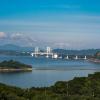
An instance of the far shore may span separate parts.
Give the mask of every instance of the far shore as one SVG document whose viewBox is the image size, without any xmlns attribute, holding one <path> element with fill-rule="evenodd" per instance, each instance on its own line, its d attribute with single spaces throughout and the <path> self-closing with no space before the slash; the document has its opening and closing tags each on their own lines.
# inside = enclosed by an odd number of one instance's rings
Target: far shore
<svg viewBox="0 0 100 100">
<path fill-rule="evenodd" d="M 0 72 L 10 72 L 23 71 L 32 71 L 32 68 L 22 68 L 24 69 L 20 68 L 22 69 L 11 68 L 7 69 L 9 68 L 0 68 Z"/>
<path fill-rule="evenodd" d="M 44 70 L 51 71 L 66 71 L 79 70 L 99 70 L 100 72 L 100 68 L 33 68 L 33 70 L 35 70 L 40 71 L 38 70 L 42 71 Z"/>
<path fill-rule="evenodd" d="M 88 61 L 96 63 L 100 63 L 100 59 L 93 58 L 89 58 L 91 59 L 88 59 Z"/>
</svg>

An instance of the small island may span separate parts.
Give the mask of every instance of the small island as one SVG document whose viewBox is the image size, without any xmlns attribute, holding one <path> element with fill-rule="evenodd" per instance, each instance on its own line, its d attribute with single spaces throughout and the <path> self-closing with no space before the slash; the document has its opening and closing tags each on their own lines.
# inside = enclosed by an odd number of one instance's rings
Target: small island
<svg viewBox="0 0 100 100">
<path fill-rule="evenodd" d="M 32 71 L 32 66 L 31 65 L 27 65 L 19 62 L 18 61 L 10 60 L 8 61 L 6 61 L 0 62 L 0 72 L 7 72 L 20 71 Z"/>
</svg>

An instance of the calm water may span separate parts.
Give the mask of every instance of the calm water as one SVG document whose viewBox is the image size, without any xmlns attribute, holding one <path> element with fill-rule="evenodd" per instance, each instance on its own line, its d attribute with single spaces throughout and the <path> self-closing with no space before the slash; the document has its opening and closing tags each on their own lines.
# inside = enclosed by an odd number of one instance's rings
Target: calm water
<svg viewBox="0 0 100 100">
<path fill-rule="evenodd" d="M 36 87 L 40 87 L 49 86 L 53 85 L 56 81 L 67 80 L 73 79 L 75 77 L 87 76 L 88 74 L 93 73 L 97 71 L 100 71 L 100 64 L 96 64 L 88 62 L 89 61 L 79 60 L 68 60 L 70 61 L 64 60 L 55 60 L 43 58 L 37 58 L 21 56 L 0 56 L 0 61 L 14 59 L 12 60 L 16 60 L 27 64 L 32 65 L 33 69 L 33 71 L 31 72 L 20 72 L 4 73 L 0 73 L 0 82 L 5 83 L 11 85 L 18 86 L 24 88 L 28 88 L 33 86 Z"/>
</svg>

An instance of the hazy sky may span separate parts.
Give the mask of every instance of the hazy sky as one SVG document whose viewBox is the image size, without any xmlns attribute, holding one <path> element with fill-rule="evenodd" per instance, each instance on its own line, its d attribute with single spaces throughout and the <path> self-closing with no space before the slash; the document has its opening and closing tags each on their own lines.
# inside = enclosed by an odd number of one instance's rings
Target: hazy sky
<svg viewBox="0 0 100 100">
<path fill-rule="evenodd" d="M 43 47 L 48 45 L 49 46 L 62 48 L 73 49 L 77 49 L 96 48 L 100 48 L 100 0 L 0 0 L 0 45 L 9 43 L 26 46 L 39 46 Z"/>
</svg>

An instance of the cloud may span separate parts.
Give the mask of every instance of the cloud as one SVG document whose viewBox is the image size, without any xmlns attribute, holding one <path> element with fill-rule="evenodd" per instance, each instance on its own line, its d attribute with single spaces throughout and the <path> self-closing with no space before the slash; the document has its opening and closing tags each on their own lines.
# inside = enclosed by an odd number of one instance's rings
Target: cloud
<svg viewBox="0 0 100 100">
<path fill-rule="evenodd" d="M 13 39 L 18 40 L 16 39 L 21 39 L 23 36 L 23 34 L 19 33 L 15 33 L 11 34 L 10 38 Z"/>
<path fill-rule="evenodd" d="M 7 36 L 5 32 L 0 32 L 0 39 L 8 37 Z"/>
<path fill-rule="evenodd" d="M 16 41 L 16 43 L 20 43 L 21 45 L 28 46 L 32 46 L 36 44 L 37 40 L 32 37 L 31 37 L 28 35 L 21 33 L 12 33 L 12 35 L 11 33 L 9 37 L 11 37 L 9 39 L 15 43 Z"/>
<path fill-rule="evenodd" d="M 65 43 L 67 42 L 62 43 L 64 42 L 58 42 L 60 43 L 55 43 L 54 46 L 59 48 L 63 48 L 61 49 L 69 47 L 72 45 L 69 43 Z"/>
</svg>

